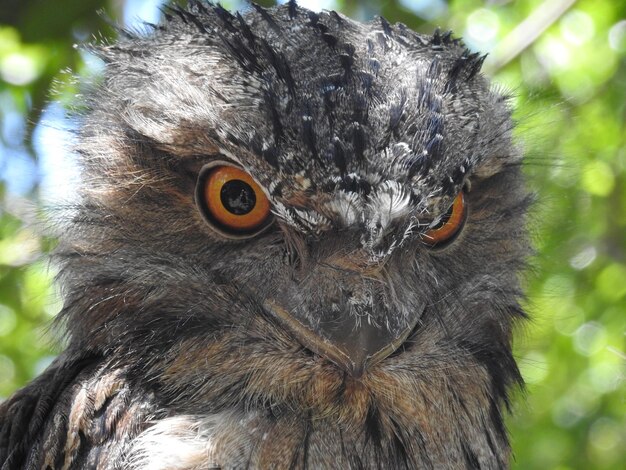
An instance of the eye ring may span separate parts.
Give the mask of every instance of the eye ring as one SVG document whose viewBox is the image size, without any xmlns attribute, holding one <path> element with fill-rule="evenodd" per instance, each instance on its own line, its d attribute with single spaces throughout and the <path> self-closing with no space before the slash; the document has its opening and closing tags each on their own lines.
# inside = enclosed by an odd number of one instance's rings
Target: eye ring
<svg viewBox="0 0 626 470">
<path fill-rule="evenodd" d="M 464 225 L 466 220 L 467 210 L 464 191 L 460 191 L 456 197 L 452 205 L 448 211 L 437 226 L 431 228 L 424 233 L 422 237 L 422 242 L 431 248 L 441 248 L 452 242 L 460 232 Z"/>
<path fill-rule="evenodd" d="M 269 227 L 272 221 L 270 202 L 258 183 L 247 172 L 227 161 L 214 161 L 204 166 L 201 170 L 198 177 L 195 194 L 196 204 L 208 225 L 216 232 L 224 237 L 232 239 L 244 239 L 254 237 Z"/>
</svg>

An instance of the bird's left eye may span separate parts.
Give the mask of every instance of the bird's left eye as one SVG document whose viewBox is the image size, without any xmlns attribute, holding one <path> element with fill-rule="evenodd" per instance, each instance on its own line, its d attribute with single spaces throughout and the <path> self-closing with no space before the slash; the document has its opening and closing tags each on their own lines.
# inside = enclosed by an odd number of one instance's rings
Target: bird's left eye
<svg viewBox="0 0 626 470">
<path fill-rule="evenodd" d="M 440 247 L 452 241 L 462 228 L 466 217 L 466 207 L 464 193 L 462 190 L 455 199 L 452 205 L 439 224 L 431 228 L 423 235 L 422 240 L 425 244 L 431 247 Z"/>
<path fill-rule="evenodd" d="M 242 169 L 226 164 L 217 164 L 206 168 L 200 176 L 196 197 L 201 210 L 206 219 L 212 227 L 222 234 L 237 238 L 244 238 L 255 235 L 268 226 L 270 217 L 270 202 L 256 181 Z"/>
</svg>

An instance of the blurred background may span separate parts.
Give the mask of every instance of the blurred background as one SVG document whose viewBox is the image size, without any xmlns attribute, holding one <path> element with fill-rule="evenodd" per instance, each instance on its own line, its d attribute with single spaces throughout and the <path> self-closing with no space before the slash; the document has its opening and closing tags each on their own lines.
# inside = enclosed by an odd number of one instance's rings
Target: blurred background
<svg viewBox="0 0 626 470">
<path fill-rule="evenodd" d="M 626 449 L 625 331 L 626 321 L 626 0 L 403 0 L 397 1 L 301 0 L 300 5 L 313 9 L 337 9 L 356 19 L 367 20 L 380 13 L 392 22 L 400 21 L 421 32 L 432 32 L 437 25 L 461 35 L 470 49 L 490 53 L 485 69 L 498 86 L 513 92 L 518 138 L 526 150 L 528 181 L 539 197 L 529 221 L 537 254 L 525 279 L 528 295 L 526 306 L 533 320 L 518 330 L 514 347 L 528 388 L 515 394 L 513 414 L 508 418 L 517 469 L 625 469 Z M 66 148 L 71 140 L 72 123 L 65 119 L 79 90 L 75 77 L 96 76 L 103 64 L 74 45 L 116 36 L 111 21 L 130 28 L 141 28 L 142 22 L 158 22 L 165 0 L 0 0 L 0 401 L 42 371 L 61 348 L 48 328 L 61 303 L 52 282 L 55 273 L 44 256 L 54 245 L 54 238 L 39 228 L 49 206 L 71 199 L 75 170 Z M 229 9 L 246 9 L 245 2 L 223 1 Z M 267 7 L 275 2 L 259 1 Z"/>
</svg>

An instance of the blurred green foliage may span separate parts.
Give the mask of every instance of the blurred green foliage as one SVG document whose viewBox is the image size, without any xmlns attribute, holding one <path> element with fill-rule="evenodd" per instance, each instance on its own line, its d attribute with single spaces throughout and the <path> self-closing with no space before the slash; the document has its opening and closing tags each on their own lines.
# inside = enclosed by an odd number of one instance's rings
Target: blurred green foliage
<svg viewBox="0 0 626 470">
<path fill-rule="evenodd" d="M 526 148 L 528 180 L 540 197 L 529 220 L 537 253 L 526 279 L 528 296 L 526 307 L 533 319 L 517 332 L 515 350 L 528 386 L 525 393 L 518 393 L 509 422 L 516 459 L 514 469 L 617 469 L 626 463 L 626 396 L 624 387 L 626 298 L 626 2 L 606 0 L 522 0 L 468 0 L 326 1 L 320 5 L 339 9 L 360 20 L 381 13 L 391 21 L 400 21 L 419 31 L 428 32 L 440 24 L 463 36 L 472 49 L 493 52 L 486 65 L 493 73 L 495 82 L 513 92 L 520 144 Z M 0 400 L 45 368 L 56 350 L 45 331 L 60 304 L 52 285 L 52 274 L 42 256 L 53 243 L 37 232 L 38 176 L 35 163 L 24 175 L 11 170 L 25 156 L 37 162 L 30 131 L 38 122 L 54 79 L 53 99 L 68 102 L 75 92 L 73 81 L 59 71 L 69 66 L 80 75 L 90 72 L 82 54 L 71 47 L 74 42 L 85 42 L 97 30 L 110 37 L 113 31 L 95 12 L 103 7 L 111 18 L 124 18 L 125 8 L 159 4 L 157 0 L 99 1 L 75 0 L 59 3 L 42 0 L 3 0 L 0 15 L 0 165 L 2 209 L 0 213 Z M 241 7 L 233 2 L 225 2 L 228 7 Z"/>
</svg>

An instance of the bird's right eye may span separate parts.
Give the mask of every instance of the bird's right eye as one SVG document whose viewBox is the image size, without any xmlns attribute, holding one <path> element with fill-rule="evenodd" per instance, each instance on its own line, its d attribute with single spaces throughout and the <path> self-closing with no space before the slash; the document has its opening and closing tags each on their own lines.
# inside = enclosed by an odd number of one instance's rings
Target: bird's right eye
<svg viewBox="0 0 626 470">
<path fill-rule="evenodd" d="M 206 168 L 201 172 L 196 193 L 197 203 L 206 220 L 215 230 L 224 235 L 234 238 L 247 238 L 257 234 L 268 226 L 271 221 L 270 202 L 258 183 L 245 171 L 232 165 L 219 163 Z"/>
</svg>

